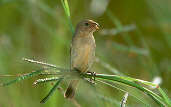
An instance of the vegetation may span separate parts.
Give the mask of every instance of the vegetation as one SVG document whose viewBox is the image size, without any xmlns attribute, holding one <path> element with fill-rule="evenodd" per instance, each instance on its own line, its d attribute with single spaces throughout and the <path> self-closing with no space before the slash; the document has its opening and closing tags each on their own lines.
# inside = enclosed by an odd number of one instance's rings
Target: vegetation
<svg viewBox="0 0 171 107">
<path fill-rule="evenodd" d="M 32 0 L 28 1 L 20 0 L 2 0 L 0 3 L 0 10 L 1 14 L 0 21 L 0 79 L 1 90 L 0 93 L 3 98 L 0 102 L 0 106 L 14 106 L 18 107 L 37 106 L 45 106 L 49 107 L 64 106 L 94 106 L 103 107 L 118 106 L 122 105 L 122 107 L 126 106 L 135 107 L 139 104 L 141 107 L 152 106 L 161 106 L 170 107 L 171 105 L 170 95 L 171 85 L 169 84 L 170 76 L 170 57 L 171 41 L 169 28 L 170 24 L 170 12 L 169 3 L 166 3 L 160 0 L 156 1 L 152 0 L 144 1 L 120 1 L 98 0 L 85 0 L 81 1 L 77 0 L 73 1 L 61 0 L 49 1 L 45 0 L 41 1 Z M 86 18 L 95 20 L 102 26 L 100 31 L 95 35 L 97 46 L 96 54 L 97 58 L 92 70 L 96 72 L 95 79 L 96 84 L 94 85 L 87 82 L 87 80 L 83 80 L 80 84 L 75 97 L 73 101 L 67 100 L 63 97 L 63 93 L 67 86 L 67 81 L 74 77 L 88 78 L 94 78 L 90 73 L 75 76 L 79 73 L 73 71 L 69 73 L 69 50 L 71 39 L 74 31 L 73 22 L 75 24 L 80 20 Z M 24 61 L 20 62 L 22 57 L 29 57 L 32 59 L 40 59 L 50 63 L 54 63 L 54 65 L 28 59 L 24 59 Z M 34 65 L 24 62 L 25 61 L 37 64 Z M 30 86 L 33 82 L 34 87 Z"/>
</svg>

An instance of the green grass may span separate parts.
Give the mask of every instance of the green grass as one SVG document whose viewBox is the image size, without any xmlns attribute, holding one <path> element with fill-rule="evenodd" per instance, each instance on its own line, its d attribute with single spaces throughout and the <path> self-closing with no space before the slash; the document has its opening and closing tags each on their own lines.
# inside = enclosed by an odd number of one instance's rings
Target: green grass
<svg viewBox="0 0 171 107">
<path fill-rule="evenodd" d="M 65 90 L 67 86 L 66 81 L 70 80 L 70 73 L 68 73 L 69 60 L 69 46 L 72 36 L 74 33 L 74 25 L 81 19 L 89 17 L 96 21 L 106 28 L 114 27 L 119 33 L 109 36 L 98 33 L 95 34 L 97 49 L 98 60 L 93 69 L 97 73 L 96 75 L 97 85 L 105 86 L 105 89 L 98 89 L 101 93 L 95 91 L 92 97 L 97 95 L 97 99 L 91 103 L 87 100 L 81 97 L 82 92 L 76 95 L 76 101 L 82 106 L 95 106 L 97 103 L 100 106 L 119 106 L 125 92 L 130 92 L 127 101 L 126 106 L 133 107 L 137 105 L 148 106 L 171 106 L 170 93 L 170 47 L 171 40 L 170 37 L 170 9 L 168 4 L 160 0 L 156 2 L 154 0 L 146 1 L 136 1 L 135 4 L 131 1 L 110 1 L 109 6 L 101 17 L 95 17 L 88 11 L 90 2 L 86 1 L 76 3 L 65 0 L 45 1 L 30 1 L 26 2 L 22 0 L 8 1 L 0 1 L 0 12 L 3 14 L 0 18 L 0 68 L 1 74 L 9 74 L 0 78 L 0 86 L 4 86 L 2 88 L 1 95 L 5 98 L 0 103 L 1 106 L 22 106 L 27 106 L 26 103 L 30 106 L 42 106 L 39 102 L 43 97 L 42 103 L 47 102 L 43 106 L 74 106 L 73 101 L 64 100 L 63 95 L 64 94 L 56 90 L 59 86 Z M 38 68 L 28 64 L 17 62 L 23 57 L 27 57 L 27 56 L 39 59 L 44 59 L 48 62 L 51 62 L 60 67 L 49 65 L 46 69 L 34 70 Z M 163 81 L 161 85 L 158 85 L 151 82 L 154 77 L 158 76 L 161 77 Z M 130 31 L 125 31 L 124 27 L 131 23 L 135 24 L 136 28 Z M 36 88 L 31 88 L 31 83 L 36 80 L 37 83 Z M 19 73 L 14 80 L 11 80 L 13 74 Z M 89 74 L 84 74 L 83 77 L 88 78 L 93 76 Z M 8 98 L 16 99 L 9 104 Z M 55 85 L 45 85 L 50 82 L 55 82 Z M 21 82 L 14 86 L 10 84 Z M 48 64 L 46 62 L 43 66 L 43 68 Z M 59 79 L 63 76 L 67 78 Z M 82 91 L 87 93 L 86 89 Z M 91 97 L 87 94 L 90 100 Z M 128 3 L 130 5 L 123 5 Z M 151 89 L 152 86 L 156 88 Z M 92 91 L 90 87 L 89 92 Z M 115 93 L 117 89 L 119 92 Z M 70 32 L 66 29 L 69 28 Z M 73 8 L 77 8 L 74 11 Z M 33 70 L 35 72 L 29 72 Z M 54 92 L 58 92 L 55 95 Z"/>
<path fill-rule="evenodd" d="M 95 77 L 97 79 L 107 80 L 110 81 L 114 81 L 125 84 L 126 85 L 136 88 L 141 91 L 148 95 L 150 97 L 158 104 L 161 106 L 171 106 L 171 101 L 163 90 L 157 85 L 147 81 L 144 81 L 142 80 L 129 77 L 120 76 L 116 75 L 112 75 L 100 74 L 96 74 Z M 38 79 L 37 82 L 42 82 L 44 83 L 50 81 L 57 81 L 56 83 L 47 95 L 41 102 L 41 103 L 45 103 L 50 97 L 54 92 L 56 90 L 60 83 L 64 78 L 53 79 L 56 77 L 52 77 L 54 78 L 42 79 Z M 44 71 L 47 69 L 40 69 L 42 70 L 38 70 L 31 73 L 25 74 L 21 76 L 16 78 L 16 79 L 6 83 L 2 84 L 1 85 L 1 86 L 5 86 L 10 85 L 16 82 L 18 82 L 20 81 L 42 73 L 42 71 Z M 148 89 L 140 85 L 139 83 L 146 85 L 150 87 L 155 86 L 157 90 L 158 88 L 160 93 L 162 96 L 164 97 L 162 97 Z M 72 74 L 66 70 L 66 72 L 61 69 L 61 73 L 57 72 L 55 73 L 66 76 L 65 72 L 66 73 L 70 75 Z M 83 74 L 81 75 L 85 78 L 93 78 L 92 74 L 88 73 L 89 74 Z M 54 70 L 55 66 L 51 64 L 43 64 L 45 65 L 53 67 Z M 40 63 L 37 61 L 32 61 L 33 63 L 37 62 L 37 64 L 41 64 L 42 66 L 42 63 Z M 51 75 L 55 75 L 54 73 Z M 57 69 L 59 69 L 58 66 Z M 48 69 L 50 69 L 49 67 Z"/>
</svg>

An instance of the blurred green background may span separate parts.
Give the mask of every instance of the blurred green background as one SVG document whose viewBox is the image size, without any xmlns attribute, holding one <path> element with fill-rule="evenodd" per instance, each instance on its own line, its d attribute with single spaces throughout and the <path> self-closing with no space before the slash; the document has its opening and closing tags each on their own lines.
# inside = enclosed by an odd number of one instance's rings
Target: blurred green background
<svg viewBox="0 0 171 107">
<path fill-rule="evenodd" d="M 96 54 L 99 60 L 95 62 L 92 71 L 99 73 L 112 74 L 120 74 L 148 81 L 159 81 L 161 86 L 170 98 L 171 96 L 171 84 L 170 86 L 171 76 L 171 13 L 170 0 L 92 0 L 68 0 L 71 14 L 71 19 L 74 26 L 81 20 L 86 18 L 94 20 L 102 26 L 99 31 L 95 33 L 96 45 L 97 45 Z M 51 63 L 64 68 L 69 68 L 69 52 L 72 33 L 70 30 L 65 13 L 60 0 L 0 0 L 0 75 L 9 74 L 13 75 L 27 73 L 42 67 L 24 62 L 20 59 L 24 57 Z M 62 92 L 56 91 L 52 97 L 44 104 L 39 103 L 42 98 L 45 97 L 53 85 L 48 83 L 35 86 L 31 85 L 35 80 L 43 77 L 33 77 L 33 78 L 22 81 L 7 87 L 0 87 L 0 107 L 64 107 L 77 106 L 64 98 Z M 96 106 L 101 107 L 118 107 L 125 92 L 123 90 L 128 91 L 130 95 L 126 104 L 130 107 L 144 107 L 148 106 L 157 107 L 156 103 L 146 95 L 136 89 L 116 83 L 113 88 L 98 82 L 94 88 L 90 87 L 83 83 L 79 87 L 78 91 L 75 98 L 78 104 L 84 107 L 92 107 Z M 0 82 L 6 82 L 15 78 L 16 77 L 0 77 Z M 63 81 L 62 87 L 65 89 L 67 85 L 67 81 Z"/>
</svg>

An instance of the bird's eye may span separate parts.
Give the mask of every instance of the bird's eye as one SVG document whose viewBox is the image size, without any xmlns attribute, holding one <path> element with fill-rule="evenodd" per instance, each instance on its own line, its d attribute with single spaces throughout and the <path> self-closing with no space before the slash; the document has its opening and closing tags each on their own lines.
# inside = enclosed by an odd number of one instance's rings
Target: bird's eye
<svg viewBox="0 0 171 107">
<path fill-rule="evenodd" d="M 90 23 L 85 23 L 85 26 L 88 26 L 89 24 Z"/>
</svg>

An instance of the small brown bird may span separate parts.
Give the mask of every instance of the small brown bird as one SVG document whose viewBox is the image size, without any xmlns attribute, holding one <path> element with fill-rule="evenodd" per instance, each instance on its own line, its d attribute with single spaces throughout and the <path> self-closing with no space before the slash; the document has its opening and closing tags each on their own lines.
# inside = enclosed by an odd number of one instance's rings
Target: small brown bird
<svg viewBox="0 0 171 107">
<path fill-rule="evenodd" d="M 94 32 L 99 29 L 99 24 L 92 20 L 84 20 L 77 24 L 75 33 L 72 39 L 71 48 L 71 57 L 70 61 L 71 65 L 70 69 L 73 70 L 73 69 L 77 70 L 81 73 L 85 73 L 90 70 L 91 67 L 94 61 L 95 55 L 95 50 L 96 46 L 95 41 L 93 34 L 93 32 Z M 71 81 L 64 95 L 65 98 L 69 98 L 72 99 L 74 97 L 77 85 L 78 85 L 79 80 L 71 80 Z"/>
</svg>

